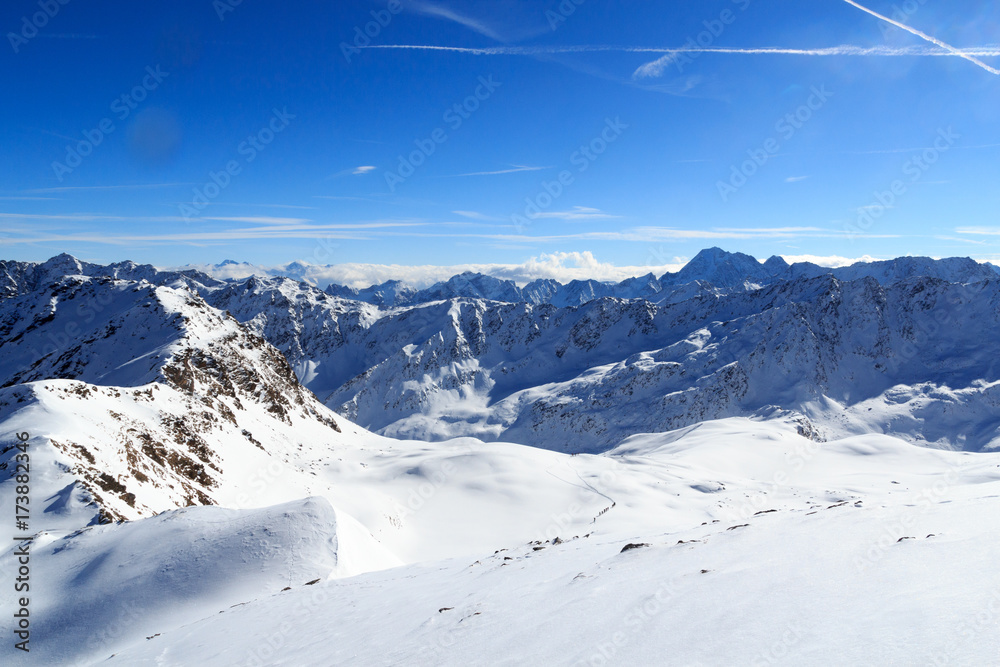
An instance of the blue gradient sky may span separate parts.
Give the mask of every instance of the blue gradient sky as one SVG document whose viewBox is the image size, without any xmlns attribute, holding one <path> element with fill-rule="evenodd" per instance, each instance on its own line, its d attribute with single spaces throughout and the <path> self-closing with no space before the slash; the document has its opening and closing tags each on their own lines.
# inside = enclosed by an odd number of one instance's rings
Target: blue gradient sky
<svg viewBox="0 0 1000 667">
<path fill-rule="evenodd" d="M 32 31 L 38 1 L 9 0 L 0 11 L 4 103 L 0 109 L 0 257 L 39 260 L 64 251 L 95 262 L 129 259 L 163 265 L 243 260 L 265 265 L 289 262 L 404 264 L 518 263 L 545 254 L 589 251 L 601 261 L 624 266 L 664 265 L 713 245 L 757 255 L 887 257 L 905 254 L 1000 258 L 999 78 L 1000 4 L 985 1 L 863 2 L 863 6 L 911 26 L 969 55 L 962 58 L 842 0 L 801 1 L 559 2 L 297 2 L 184 0 L 143 2 L 69 0 Z M 446 46 L 460 50 L 385 48 L 344 49 L 367 27 L 371 46 Z M 638 48 L 674 49 L 699 45 L 712 51 L 648 52 Z M 751 52 L 762 49 L 799 50 L 795 53 Z"/>
</svg>

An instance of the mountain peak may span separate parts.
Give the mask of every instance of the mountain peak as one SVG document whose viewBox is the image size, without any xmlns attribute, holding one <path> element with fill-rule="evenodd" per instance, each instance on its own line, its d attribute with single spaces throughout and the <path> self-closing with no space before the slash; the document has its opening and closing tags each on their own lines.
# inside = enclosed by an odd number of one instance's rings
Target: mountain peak
<svg viewBox="0 0 1000 667">
<path fill-rule="evenodd" d="M 684 284 L 703 280 L 715 286 L 727 288 L 740 287 L 750 284 L 763 284 L 769 280 L 770 272 L 755 257 L 742 253 L 731 253 L 715 246 L 701 251 L 675 275 L 668 274 L 663 277 L 663 281 L 669 284 Z"/>
<path fill-rule="evenodd" d="M 764 262 L 764 267 L 773 272 L 785 270 L 790 266 L 784 259 L 784 258 L 778 255 L 773 255 Z"/>
<path fill-rule="evenodd" d="M 82 267 L 82 262 L 72 255 L 67 253 L 61 253 L 45 261 L 42 266 L 49 268 L 63 267 L 70 266 Z"/>
</svg>

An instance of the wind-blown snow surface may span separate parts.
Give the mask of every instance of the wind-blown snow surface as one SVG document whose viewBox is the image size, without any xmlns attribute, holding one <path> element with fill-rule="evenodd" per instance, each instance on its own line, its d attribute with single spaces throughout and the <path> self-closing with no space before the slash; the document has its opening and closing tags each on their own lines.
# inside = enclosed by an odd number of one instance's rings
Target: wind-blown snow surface
<svg viewBox="0 0 1000 667">
<path fill-rule="evenodd" d="M 0 471 L 13 468 L 15 433 L 31 433 L 31 654 L 14 650 L 9 619 L 1 622 L 0 662 L 7 664 L 237 665 L 431 664 L 992 664 L 1000 660 L 995 628 L 1000 608 L 996 520 L 1000 513 L 1000 352 L 992 332 L 1000 322 L 1000 281 L 966 261 L 900 260 L 834 276 L 708 250 L 671 280 L 690 280 L 671 292 L 666 277 L 614 289 L 655 291 L 655 299 L 600 296 L 581 305 L 498 301 L 465 294 L 391 308 L 341 298 L 280 277 L 223 283 L 195 273 L 166 273 L 128 263 L 99 268 L 63 255 L 41 265 L 2 263 L 0 290 Z M 13 524 L 2 522 L 0 573 L 14 572 Z M 491 282 L 467 277 L 449 282 L 456 291 L 490 289 Z M 14 508 L 15 484 L 3 474 L 0 507 Z M 2 613 L 16 605 L 13 586 L 0 587 Z"/>
<path fill-rule="evenodd" d="M 797 435 L 789 425 L 740 419 L 707 423 L 675 433 L 635 436 L 605 456 L 571 456 L 494 444 L 455 455 L 453 442 L 429 445 L 422 451 L 368 452 L 368 461 L 403 458 L 418 471 L 447 470 L 446 461 L 465 468 L 436 478 L 402 519 L 420 525 L 410 544 L 450 539 L 447 551 L 428 543 L 415 549 L 439 558 L 338 580 L 339 513 L 317 498 L 259 511 L 191 508 L 116 526 L 98 526 L 77 533 L 47 532 L 36 538 L 35 651 L 27 657 L 0 646 L 0 655 L 16 664 L 68 663 L 137 665 L 252 664 L 765 664 L 787 658 L 790 664 L 922 664 L 941 655 L 947 664 L 992 664 L 1000 654 L 994 628 L 1000 608 L 1000 576 L 992 564 L 1000 542 L 993 524 L 1000 508 L 1000 456 L 936 451 L 875 434 L 820 444 Z M 388 499 L 374 500 L 385 483 L 352 466 L 337 471 L 337 483 L 368 489 L 364 504 L 390 511 Z M 385 567 L 375 551 L 366 569 Z M 646 545 L 620 553 L 627 543 Z"/>
<path fill-rule="evenodd" d="M 167 512 L 154 518 L 117 525 L 94 526 L 68 534 L 43 531 L 32 543 L 33 580 L 34 652 L 42 664 L 62 664 L 82 659 L 106 657 L 107 643 L 152 635 L 178 619 L 197 618 L 229 608 L 265 590 L 274 590 L 328 576 L 345 576 L 380 565 L 388 567 L 399 563 L 370 538 L 362 553 L 350 554 L 365 566 L 357 570 L 344 556 L 359 545 L 342 544 L 357 538 L 356 531 L 342 526 L 337 514 L 326 500 L 312 498 L 269 508 L 237 511 L 205 506 Z M 4 569 L 13 568 L 13 557 L 4 556 Z"/>
</svg>

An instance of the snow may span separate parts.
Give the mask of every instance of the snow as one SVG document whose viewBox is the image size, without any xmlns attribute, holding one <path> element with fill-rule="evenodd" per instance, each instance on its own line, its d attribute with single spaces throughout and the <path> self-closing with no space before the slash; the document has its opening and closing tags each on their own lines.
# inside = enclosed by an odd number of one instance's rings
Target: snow
<svg viewBox="0 0 1000 667">
<path fill-rule="evenodd" d="M 762 665 L 777 664 L 993 664 L 996 659 L 995 621 L 1000 602 L 1000 578 L 994 570 L 989 529 L 967 517 L 984 506 L 971 498 L 962 504 L 936 507 L 911 521 L 918 538 L 888 545 L 871 566 L 863 569 L 854 564 L 861 554 L 879 544 L 885 530 L 880 521 L 905 521 L 905 514 L 882 514 L 852 507 L 823 510 L 814 516 L 760 517 L 737 531 L 716 527 L 652 537 L 652 546 L 621 553 L 622 541 L 578 540 L 536 552 L 524 546 L 477 560 L 453 560 L 431 566 L 413 566 L 274 595 L 121 650 L 108 664 L 474 665 L 565 664 Z"/>
<path fill-rule="evenodd" d="M 993 446 L 997 407 L 991 391 L 974 390 L 975 383 L 1000 381 L 995 340 L 976 333 L 997 325 L 1000 281 L 964 284 L 911 276 L 884 286 L 869 276 L 846 283 L 826 274 L 775 283 L 753 292 L 722 293 L 701 285 L 676 302 L 671 295 L 656 302 L 603 298 L 572 308 L 460 298 L 382 310 L 354 301 L 336 299 L 291 281 L 257 281 L 249 292 L 235 286 L 206 296 L 212 304 L 226 309 L 281 350 L 299 368 L 299 379 L 333 410 L 367 428 L 391 437 L 436 440 L 466 436 L 489 440 L 514 440 L 563 451 L 568 431 L 576 451 L 603 451 L 633 433 L 672 429 L 712 418 L 759 415 L 776 407 L 807 417 L 822 438 L 882 430 L 884 411 L 865 417 L 872 400 L 896 387 L 929 384 L 954 395 L 956 418 L 972 424 L 973 436 L 959 442 L 954 433 L 932 434 L 927 418 L 913 416 L 908 427 L 895 432 L 914 441 L 952 448 L 978 449 Z M 826 398 L 838 402 L 850 415 L 812 410 L 813 404 Z M 905 261 L 898 273 L 909 274 Z"/>
<path fill-rule="evenodd" d="M 995 631 L 1000 605 L 996 520 L 1000 509 L 1000 353 L 991 332 L 1000 324 L 1000 282 L 982 279 L 975 261 L 910 258 L 823 271 L 711 249 L 683 270 L 677 290 L 653 275 L 621 283 L 537 284 L 530 292 L 565 304 L 512 302 L 520 288 L 470 273 L 429 289 L 426 302 L 395 303 L 410 292 L 393 284 L 391 309 L 343 298 L 282 277 L 223 283 L 198 274 L 167 273 L 125 262 L 105 268 L 61 256 L 40 265 L 4 262 L 0 299 L 0 466 L 13 467 L 15 433 L 31 433 L 31 653 L 15 651 L 6 620 L 0 662 L 5 665 L 657 664 L 674 665 L 875 664 L 995 664 L 1000 653 Z M 0 523 L 0 573 L 15 571 L 14 525 Z M 14 507 L 15 483 L 0 480 L 0 507 Z M 0 610 L 16 606 L 14 587 L 2 586 Z"/>
<path fill-rule="evenodd" d="M 265 664 L 765 664 L 786 658 L 794 663 L 910 664 L 940 655 L 953 664 L 987 664 L 998 654 L 988 621 L 1000 606 L 1000 576 L 992 565 L 999 538 L 987 518 L 997 513 L 1000 496 L 1000 455 L 937 451 L 876 434 L 817 444 L 779 423 L 730 418 L 671 433 L 635 435 L 606 456 L 574 456 L 504 444 L 466 441 L 356 452 L 358 466 L 343 462 L 335 470 L 340 502 L 353 497 L 363 525 L 380 535 L 380 544 L 358 532 L 345 534 L 337 504 L 314 498 L 265 509 L 188 508 L 117 526 L 95 526 L 77 534 L 43 535 L 34 551 L 38 581 L 47 583 L 35 596 L 37 651 L 26 659 L 0 647 L 7 664 L 51 664 L 51 660 L 124 665 Z M 434 489 L 403 518 L 398 537 L 378 530 L 376 514 L 389 511 L 404 489 L 416 490 L 427 483 Z M 406 565 L 389 568 L 395 550 Z M 631 542 L 651 545 L 620 553 Z"/>
<path fill-rule="evenodd" d="M 104 642 L 126 643 L 144 638 L 180 618 L 206 616 L 265 593 L 269 594 L 293 584 L 300 586 L 314 579 L 355 574 L 357 562 L 386 567 L 399 563 L 373 540 L 356 529 L 344 530 L 334 509 L 323 499 L 310 498 L 268 508 L 242 511 L 208 507 L 173 510 L 148 519 L 116 525 L 94 526 L 65 535 L 43 533 L 32 543 L 32 580 L 37 582 L 31 596 L 35 644 L 38 656 L 47 664 L 106 657 Z M 4 572 L 14 568 L 14 556 L 9 552 L 1 558 Z"/>
</svg>

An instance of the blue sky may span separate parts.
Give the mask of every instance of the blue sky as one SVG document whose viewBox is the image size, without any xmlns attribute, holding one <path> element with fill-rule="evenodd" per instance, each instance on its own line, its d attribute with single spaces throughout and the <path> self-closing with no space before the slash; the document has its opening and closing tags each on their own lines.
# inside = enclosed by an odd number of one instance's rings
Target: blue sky
<svg viewBox="0 0 1000 667">
<path fill-rule="evenodd" d="M 93 261 L 133 260 L 163 265 L 243 260 L 268 266 L 292 261 L 413 265 L 508 264 L 589 253 L 603 263 L 631 267 L 668 265 L 713 245 L 760 256 L 887 257 L 909 254 L 1000 259 L 997 170 L 1000 159 L 1000 75 L 1000 7 L 995 2 L 694 0 L 662 3 L 584 0 L 466 3 L 423 0 L 277 3 L 258 0 L 183 0 L 151 2 L 64 0 L 9 0 L 1 10 L 4 105 L 0 108 L 0 256 L 35 261 L 65 251 Z"/>
</svg>

